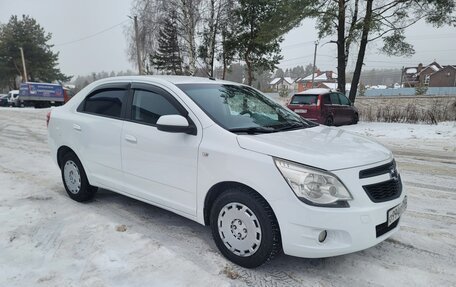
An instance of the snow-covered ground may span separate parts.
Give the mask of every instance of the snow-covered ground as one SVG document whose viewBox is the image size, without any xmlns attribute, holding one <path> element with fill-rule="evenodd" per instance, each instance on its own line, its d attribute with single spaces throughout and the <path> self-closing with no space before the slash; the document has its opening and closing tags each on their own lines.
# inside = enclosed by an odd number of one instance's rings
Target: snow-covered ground
<svg viewBox="0 0 456 287">
<path fill-rule="evenodd" d="M 456 122 L 444 122 L 437 125 L 415 124 L 395 123 L 365 122 L 361 122 L 356 125 L 342 126 L 343 129 L 372 137 L 385 144 L 395 149 L 417 149 L 426 151 L 447 153 L 456 155 Z"/>
<path fill-rule="evenodd" d="M 210 229 L 166 211 L 105 190 L 99 191 L 94 201 L 82 205 L 69 199 L 62 185 L 58 168 L 51 161 L 46 142 L 45 110 L 0 108 L 0 286 L 348 286 L 456 286 L 456 123 L 445 123 L 437 126 L 365 123 L 341 128 L 373 137 L 393 149 L 409 196 L 409 207 L 403 217 L 400 231 L 384 242 L 367 250 L 348 255 L 323 259 L 306 259 L 281 256 L 272 262 L 254 270 L 240 268 L 225 260 L 218 252 L 211 238 Z"/>
</svg>

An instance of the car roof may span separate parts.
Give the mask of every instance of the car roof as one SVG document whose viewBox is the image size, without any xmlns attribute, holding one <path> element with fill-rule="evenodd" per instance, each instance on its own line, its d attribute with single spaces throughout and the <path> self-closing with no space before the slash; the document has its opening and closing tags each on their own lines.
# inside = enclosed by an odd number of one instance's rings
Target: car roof
<svg viewBox="0 0 456 287">
<path fill-rule="evenodd" d="M 212 78 L 199 77 L 189 76 L 163 75 L 142 75 L 140 76 L 123 76 L 107 78 L 100 81 L 108 82 L 115 81 L 127 81 L 148 82 L 165 81 L 171 83 L 175 85 L 182 84 L 191 84 L 195 83 L 202 84 L 211 84 L 218 83 L 229 84 L 244 85 L 240 83 L 233 82 Z"/>
<path fill-rule="evenodd" d="M 331 92 L 331 90 L 326 88 L 312 88 L 314 89 L 309 89 L 298 93 L 294 95 L 304 95 L 309 94 L 316 95 L 323 94 Z"/>
</svg>

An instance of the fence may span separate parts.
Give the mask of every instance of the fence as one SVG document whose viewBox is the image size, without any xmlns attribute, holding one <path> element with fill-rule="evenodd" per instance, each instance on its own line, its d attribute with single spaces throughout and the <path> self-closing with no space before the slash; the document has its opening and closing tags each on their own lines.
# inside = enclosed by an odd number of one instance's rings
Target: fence
<svg viewBox="0 0 456 287">
<path fill-rule="evenodd" d="M 416 96 L 416 88 L 396 88 L 398 89 L 389 88 L 387 89 L 369 89 L 365 91 L 365 96 L 373 96 L 371 97 L 380 96 Z M 429 87 L 426 92 L 426 96 L 451 95 L 456 95 L 456 87 Z"/>
</svg>

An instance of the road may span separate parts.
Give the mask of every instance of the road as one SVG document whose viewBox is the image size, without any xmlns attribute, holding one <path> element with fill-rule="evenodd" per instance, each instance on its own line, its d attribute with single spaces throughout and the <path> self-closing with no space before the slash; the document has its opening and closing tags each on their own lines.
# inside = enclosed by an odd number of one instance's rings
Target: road
<svg viewBox="0 0 456 287">
<path fill-rule="evenodd" d="M 388 143 L 394 152 L 408 195 L 408 210 L 403 216 L 400 231 L 384 242 L 367 250 L 348 255 L 322 259 L 304 259 L 281 255 L 273 261 L 255 270 L 243 269 L 225 260 L 218 252 L 211 238 L 210 229 L 161 209 L 105 190 L 100 190 L 93 201 L 83 204 L 70 200 L 62 185 L 58 168 L 51 161 L 47 146 L 45 118 L 46 110 L 4 108 L 0 113 L 0 286 L 235 286 L 456 286 L 456 153 L 410 148 Z"/>
</svg>

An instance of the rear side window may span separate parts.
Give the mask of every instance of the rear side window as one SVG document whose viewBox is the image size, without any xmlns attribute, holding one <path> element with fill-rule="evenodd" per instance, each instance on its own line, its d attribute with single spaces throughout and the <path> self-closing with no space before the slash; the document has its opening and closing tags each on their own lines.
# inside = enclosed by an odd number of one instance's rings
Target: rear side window
<svg viewBox="0 0 456 287">
<path fill-rule="evenodd" d="M 341 103 L 341 105 L 350 105 L 350 101 L 345 96 L 341 94 L 339 94 L 339 98 Z"/>
<path fill-rule="evenodd" d="M 290 104 L 294 104 L 311 105 L 316 105 L 318 100 L 318 95 L 294 95 L 292 100 L 291 100 Z"/>
<path fill-rule="evenodd" d="M 340 102 L 339 97 L 337 93 L 331 93 L 330 95 L 332 104 L 335 105 L 340 105 Z"/>
<path fill-rule="evenodd" d="M 119 118 L 121 117 L 122 107 L 125 103 L 127 96 L 127 91 L 123 89 L 111 89 L 109 90 L 104 90 L 97 92 L 85 99 L 85 102 L 83 112 L 95 114 L 108 117 Z"/>
<path fill-rule="evenodd" d="M 155 125 L 160 116 L 167 115 L 179 115 L 181 114 L 174 105 L 169 102 L 165 97 L 159 94 L 150 91 L 136 90 L 134 94 L 131 113 L 132 117 L 132 120 L 143 123 Z"/>
</svg>

